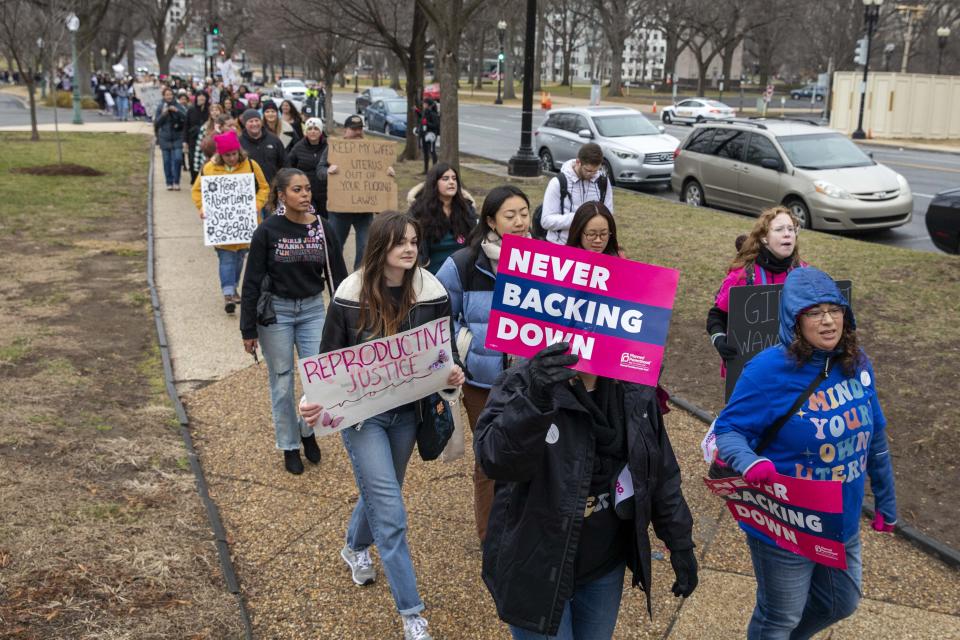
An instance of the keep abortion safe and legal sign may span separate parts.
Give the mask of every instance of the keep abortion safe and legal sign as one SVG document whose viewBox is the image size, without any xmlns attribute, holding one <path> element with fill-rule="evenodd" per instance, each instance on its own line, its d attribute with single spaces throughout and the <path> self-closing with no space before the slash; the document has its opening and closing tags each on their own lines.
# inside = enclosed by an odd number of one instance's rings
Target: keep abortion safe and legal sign
<svg viewBox="0 0 960 640">
<path fill-rule="evenodd" d="M 658 380 L 680 272 L 675 270 L 513 235 L 505 235 L 503 241 L 485 347 L 528 358 L 555 342 L 569 342 L 573 353 L 580 358 L 574 370 L 654 386 Z"/>
</svg>

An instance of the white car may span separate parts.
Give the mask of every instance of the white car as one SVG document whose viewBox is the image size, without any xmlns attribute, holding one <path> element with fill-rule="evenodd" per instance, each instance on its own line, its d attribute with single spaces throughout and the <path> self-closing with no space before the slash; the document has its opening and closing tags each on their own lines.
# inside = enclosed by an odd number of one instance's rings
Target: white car
<svg viewBox="0 0 960 640">
<path fill-rule="evenodd" d="M 704 98 L 692 98 L 683 100 L 675 105 L 664 107 L 661 114 L 662 123 L 669 124 L 676 122 L 698 123 L 710 120 L 718 120 L 736 117 L 736 110 L 725 104 L 715 100 Z"/>
<path fill-rule="evenodd" d="M 298 110 L 302 110 L 302 105 L 306 97 L 307 86 L 300 79 L 282 79 L 277 82 L 272 92 L 274 96 L 280 100 L 290 100 Z"/>
</svg>

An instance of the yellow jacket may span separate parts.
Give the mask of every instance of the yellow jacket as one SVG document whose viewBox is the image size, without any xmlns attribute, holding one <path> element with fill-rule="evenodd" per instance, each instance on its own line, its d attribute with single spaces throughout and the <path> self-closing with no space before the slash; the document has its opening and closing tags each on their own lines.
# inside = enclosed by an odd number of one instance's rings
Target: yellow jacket
<svg viewBox="0 0 960 640">
<path fill-rule="evenodd" d="M 270 188 L 258 163 L 254 159 L 249 159 L 242 161 L 232 170 L 225 165 L 215 163 L 211 160 L 206 162 L 194 183 L 192 187 L 192 199 L 199 212 L 202 208 L 202 200 L 201 177 L 232 174 L 253 173 L 255 177 L 256 187 L 256 202 L 258 214 L 258 222 L 262 221 L 261 213 L 269 196 Z M 250 248 L 248 244 L 235 244 L 233 245 L 223 245 L 216 248 L 232 251 L 236 251 Z"/>
</svg>

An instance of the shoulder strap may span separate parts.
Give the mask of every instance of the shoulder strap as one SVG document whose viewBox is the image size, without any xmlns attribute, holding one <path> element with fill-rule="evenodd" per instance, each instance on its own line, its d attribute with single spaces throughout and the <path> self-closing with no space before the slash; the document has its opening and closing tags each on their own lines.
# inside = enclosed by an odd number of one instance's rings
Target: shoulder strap
<svg viewBox="0 0 960 640">
<path fill-rule="evenodd" d="M 564 199 L 570 199 L 570 204 L 572 209 L 572 197 L 569 193 L 567 179 L 561 170 L 557 176 L 560 192 L 560 213 L 563 213 Z"/>
<path fill-rule="evenodd" d="M 747 286 L 753 286 L 755 279 L 755 264 L 750 263 L 747 265 L 745 265 L 745 277 Z"/>
<path fill-rule="evenodd" d="M 798 396 L 789 410 L 775 423 L 767 429 L 758 445 L 753 450 L 758 454 L 763 450 L 774 440 L 779 431 L 784 425 L 796 412 L 807 399 L 814 390 L 829 374 L 830 360 L 828 356 L 825 366 L 802 393 Z"/>
<path fill-rule="evenodd" d="M 599 176 L 597 184 L 599 189 L 600 199 L 602 205 L 605 201 L 605 197 L 607 190 L 608 184 L 608 180 L 606 175 Z"/>
</svg>

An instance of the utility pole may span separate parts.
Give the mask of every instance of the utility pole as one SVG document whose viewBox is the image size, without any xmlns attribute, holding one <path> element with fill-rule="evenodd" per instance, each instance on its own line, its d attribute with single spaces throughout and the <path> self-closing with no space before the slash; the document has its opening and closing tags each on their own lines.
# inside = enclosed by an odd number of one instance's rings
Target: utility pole
<svg viewBox="0 0 960 640">
<path fill-rule="evenodd" d="M 855 61 L 863 64 L 863 77 L 860 89 L 861 89 L 858 122 L 857 128 L 852 134 L 852 139 L 866 139 L 866 134 L 863 128 L 863 123 L 865 107 L 865 100 L 870 59 L 870 47 L 873 34 L 879 18 L 880 6 L 884 0 L 863 0 L 865 9 L 864 20 L 866 31 L 866 37 L 860 41 Z"/>
<path fill-rule="evenodd" d="M 920 5 L 916 6 L 910 5 L 897 5 L 896 9 L 900 14 L 907 13 L 907 27 L 904 39 L 904 48 L 900 72 L 906 74 L 908 65 L 913 35 L 913 28 L 914 20 L 921 18 L 927 7 Z"/>
</svg>

